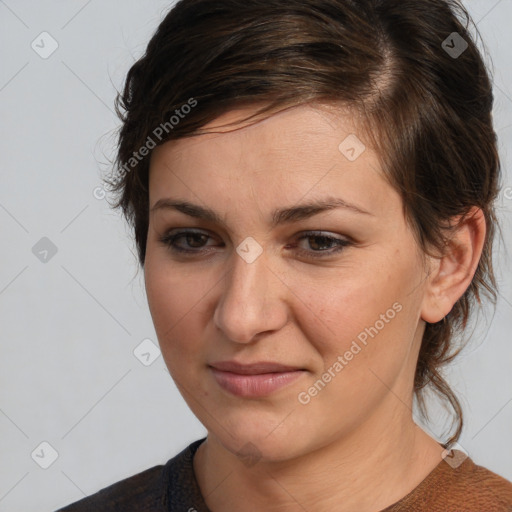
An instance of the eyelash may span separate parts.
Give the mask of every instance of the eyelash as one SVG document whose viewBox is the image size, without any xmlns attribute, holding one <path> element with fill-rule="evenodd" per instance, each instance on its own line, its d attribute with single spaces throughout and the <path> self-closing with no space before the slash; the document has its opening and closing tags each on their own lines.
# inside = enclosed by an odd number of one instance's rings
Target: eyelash
<svg viewBox="0 0 512 512">
<path fill-rule="evenodd" d="M 318 238 L 322 239 L 328 243 L 333 242 L 338 246 L 331 250 L 325 250 L 315 251 L 299 250 L 300 253 L 310 258 L 326 258 L 342 251 L 347 247 L 354 244 L 351 241 L 344 239 L 337 238 L 325 235 L 320 232 L 309 231 L 302 235 L 298 240 L 299 241 L 310 238 Z M 175 245 L 176 240 L 182 237 L 191 236 L 205 236 L 211 239 L 212 237 L 203 232 L 191 231 L 181 231 L 172 235 L 170 231 L 158 240 L 173 252 L 184 255 L 199 255 L 205 252 L 200 249 L 198 250 L 189 250 L 180 248 Z"/>
</svg>

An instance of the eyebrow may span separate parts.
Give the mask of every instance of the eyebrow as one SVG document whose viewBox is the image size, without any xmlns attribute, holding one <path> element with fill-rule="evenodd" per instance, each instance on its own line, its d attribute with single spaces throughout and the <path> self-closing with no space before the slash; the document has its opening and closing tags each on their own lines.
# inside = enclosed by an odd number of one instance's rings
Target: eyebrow
<svg viewBox="0 0 512 512">
<path fill-rule="evenodd" d="M 342 208 L 360 214 L 374 216 L 374 214 L 355 205 L 347 202 L 340 198 L 335 198 L 329 197 L 327 198 L 318 200 L 296 206 L 274 210 L 272 214 L 272 219 L 271 226 L 274 228 L 282 224 L 294 223 L 333 209 Z M 165 198 L 157 201 L 150 211 L 150 213 L 161 210 L 175 210 L 192 217 L 216 223 L 225 226 L 225 222 L 214 210 L 182 200 L 174 200 L 169 198 Z"/>
</svg>

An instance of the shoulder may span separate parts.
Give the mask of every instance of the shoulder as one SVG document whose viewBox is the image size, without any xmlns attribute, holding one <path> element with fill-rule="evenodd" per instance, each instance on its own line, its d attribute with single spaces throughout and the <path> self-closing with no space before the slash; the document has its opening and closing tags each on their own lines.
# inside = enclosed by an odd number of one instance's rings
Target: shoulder
<svg viewBox="0 0 512 512">
<path fill-rule="evenodd" d="M 384 512 L 512 512 L 512 483 L 486 468 L 475 464 L 474 461 L 458 450 L 454 450 L 449 457 L 442 461 L 420 485 L 396 504 L 388 508 Z"/>
<path fill-rule="evenodd" d="M 467 503 L 468 507 L 467 510 L 486 510 L 500 512 L 512 512 L 512 483 L 499 475 L 482 466 L 476 464 L 468 457 L 459 468 L 453 470 L 453 482 L 450 488 L 450 492 L 453 496 L 452 500 L 455 506 L 456 500 L 460 503 Z"/>
<path fill-rule="evenodd" d="M 206 509 L 196 480 L 194 475 L 192 462 L 194 454 L 198 447 L 206 438 L 203 438 L 192 443 L 181 452 L 172 458 L 164 465 L 155 466 L 144 471 L 108 486 L 93 494 L 56 511 L 57 512 L 165 512 L 169 510 L 183 509 L 186 503 L 197 503 L 198 512 Z"/>
<path fill-rule="evenodd" d="M 164 500 L 166 495 L 164 481 L 164 466 L 160 465 L 148 469 L 142 472 L 115 483 L 87 497 L 58 510 L 57 512 L 76 512 L 127 511 L 136 510 L 142 512 L 166 510 Z"/>
</svg>

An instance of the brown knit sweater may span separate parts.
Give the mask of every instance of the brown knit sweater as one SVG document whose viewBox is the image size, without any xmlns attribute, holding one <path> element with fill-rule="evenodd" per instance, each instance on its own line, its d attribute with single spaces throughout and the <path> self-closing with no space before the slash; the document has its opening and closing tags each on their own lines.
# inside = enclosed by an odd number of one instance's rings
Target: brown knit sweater
<svg viewBox="0 0 512 512">
<path fill-rule="evenodd" d="M 197 448 L 206 438 L 194 442 L 164 465 L 156 466 L 112 485 L 90 496 L 56 511 L 65 512 L 210 512 L 206 506 L 194 474 L 192 461 Z M 470 458 L 464 458 L 462 452 L 452 451 L 453 458 L 441 462 L 414 490 L 397 502 L 381 512 L 512 512 L 512 483 L 484 468 L 475 464 Z"/>
</svg>

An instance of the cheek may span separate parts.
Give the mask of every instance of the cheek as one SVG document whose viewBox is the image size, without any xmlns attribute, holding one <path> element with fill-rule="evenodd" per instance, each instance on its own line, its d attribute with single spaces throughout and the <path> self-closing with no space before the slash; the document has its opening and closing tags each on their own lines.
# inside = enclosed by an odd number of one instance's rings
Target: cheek
<svg viewBox="0 0 512 512">
<path fill-rule="evenodd" d="M 213 283 L 209 284 L 206 280 L 189 274 L 186 270 L 149 256 L 146 261 L 145 268 L 145 281 L 149 307 L 164 359 L 169 367 L 175 361 L 184 366 L 189 363 L 198 364 L 192 355 L 200 349 L 199 345 L 202 338 L 200 334 L 202 324 L 199 320 L 202 310 L 206 305 L 208 293 L 212 291 Z"/>
<path fill-rule="evenodd" d="M 352 391 L 342 399 L 347 400 L 352 393 L 354 397 L 378 393 L 383 385 L 371 371 L 375 373 L 385 382 L 392 382 L 407 362 L 417 321 L 418 302 L 415 293 L 411 294 L 412 284 L 417 277 L 417 272 L 411 262 L 397 261 L 393 264 L 367 266 L 364 272 L 340 272 L 336 279 L 321 281 L 302 278 L 299 289 L 308 290 L 307 298 L 301 306 L 301 313 L 297 315 L 297 321 L 304 336 L 320 356 L 324 368 L 319 371 L 336 375 L 336 384 L 328 386 L 333 390 L 339 386 Z"/>
<path fill-rule="evenodd" d="M 365 329 L 369 328 L 379 321 L 378 325 L 382 330 L 380 315 L 384 314 L 384 320 L 394 319 L 396 311 L 393 307 L 394 302 L 400 302 L 403 295 L 400 282 L 389 274 L 384 274 L 380 271 L 372 271 L 368 268 L 363 272 L 353 272 L 323 281 L 302 278 L 296 290 L 308 290 L 307 295 L 296 293 L 304 302 L 297 301 L 297 305 L 302 304 L 302 314 L 298 316 L 298 321 L 304 320 L 301 324 L 301 328 L 311 340 L 318 339 L 320 331 L 327 347 L 339 352 L 348 349 L 351 341 L 361 334 L 360 338 L 364 339 Z M 392 320 L 384 326 L 391 326 Z"/>
</svg>

